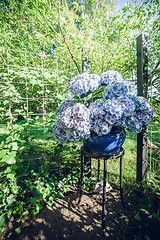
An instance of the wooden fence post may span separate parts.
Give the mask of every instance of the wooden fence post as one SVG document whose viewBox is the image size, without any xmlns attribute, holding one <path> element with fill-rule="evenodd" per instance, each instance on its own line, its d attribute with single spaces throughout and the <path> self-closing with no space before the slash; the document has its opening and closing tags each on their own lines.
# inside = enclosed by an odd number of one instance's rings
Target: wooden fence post
<svg viewBox="0 0 160 240">
<path fill-rule="evenodd" d="M 147 38 L 142 32 L 137 38 L 137 82 L 138 96 L 142 96 L 146 98 L 147 98 L 148 92 L 148 66 L 147 47 Z M 147 175 L 148 157 L 148 129 L 146 125 L 143 125 L 143 127 L 142 132 L 138 133 L 137 136 L 137 177 L 136 175 L 137 182 L 141 183 L 146 180 Z"/>
</svg>

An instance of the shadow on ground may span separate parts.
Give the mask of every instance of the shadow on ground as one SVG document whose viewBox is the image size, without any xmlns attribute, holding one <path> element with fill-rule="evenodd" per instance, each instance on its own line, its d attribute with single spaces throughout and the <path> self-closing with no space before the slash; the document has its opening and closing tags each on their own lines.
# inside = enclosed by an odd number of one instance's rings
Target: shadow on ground
<svg viewBox="0 0 160 240">
<path fill-rule="evenodd" d="M 83 194 L 81 202 L 78 207 L 74 207 L 78 200 L 78 194 L 74 192 L 70 192 L 69 194 L 62 199 L 57 199 L 52 207 L 46 206 L 34 219 L 30 219 L 24 227 L 19 235 L 15 235 L 14 231 L 10 238 L 6 238 L 12 240 L 62 240 L 66 239 L 71 240 L 98 240 L 103 239 L 101 235 L 101 213 L 102 207 L 100 203 L 101 199 L 100 200 L 101 196 Z M 112 190 L 110 193 L 107 193 L 106 214 L 106 233 L 107 239 L 116 240 L 120 239 L 124 240 L 133 239 L 133 234 L 136 229 L 135 224 L 133 218 L 133 213 L 131 210 L 127 210 L 123 208 L 118 193 Z M 8 232 L 13 230 L 15 228 L 14 224 L 10 223 L 9 227 Z M 1 239 L 5 239 L 5 237 Z"/>
</svg>

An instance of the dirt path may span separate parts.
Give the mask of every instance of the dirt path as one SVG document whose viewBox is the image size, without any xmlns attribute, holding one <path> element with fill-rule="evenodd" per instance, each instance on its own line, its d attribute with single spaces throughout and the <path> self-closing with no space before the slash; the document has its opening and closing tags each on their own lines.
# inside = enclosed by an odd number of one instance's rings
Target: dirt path
<svg viewBox="0 0 160 240">
<path fill-rule="evenodd" d="M 33 219 L 30 219 L 27 224 L 23 229 L 20 235 L 15 235 L 15 233 L 8 239 L 13 240 L 62 240 L 66 239 L 71 240 L 98 240 L 102 239 L 101 232 L 101 213 L 102 207 L 100 201 L 101 196 L 99 196 L 99 202 L 97 202 L 96 195 L 91 195 L 83 194 L 81 202 L 79 206 L 75 208 L 74 205 L 77 201 L 79 195 L 75 192 L 71 192 L 62 199 L 57 199 L 53 207 L 46 206 L 40 213 L 40 214 Z M 107 193 L 106 214 L 106 233 L 107 239 L 115 240 L 117 239 L 132 240 L 133 238 L 134 232 L 136 229 L 132 210 L 127 210 L 123 208 L 120 199 L 118 191 L 113 191 Z M 14 224 L 10 223 L 9 227 L 11 232 L 14 228 Z M 1 239 L 6 239 L 5 237 Z"/>
</svg>

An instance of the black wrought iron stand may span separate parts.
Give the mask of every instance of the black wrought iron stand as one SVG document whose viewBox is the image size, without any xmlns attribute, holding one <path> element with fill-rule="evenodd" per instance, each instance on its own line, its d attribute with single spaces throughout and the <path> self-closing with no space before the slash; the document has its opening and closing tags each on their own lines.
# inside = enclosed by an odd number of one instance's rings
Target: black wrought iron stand
<svg viewBox="0 0 160 240">
<path fill-rule="evenodd" d="M 91 166 L 91 158 L 99 159 L 98 160 L 98 181 L 100 178 L 100 159 L 102 159 L 104 160 L 103 185 L 103 190 L 102 209 L 102 235 L 105 236 L 106 229 L 105 226 L 105 212 L 106 194 L 106 184 L 107 166 L 107 161 L 115 159 L 120 158 L 120 193 L 122 205 L 125 207 L 123 199 L 123 193 L 122 174 L 122 159 L 124 154 L 124 150 L 121 146 L 121 149 L 118 151 L 114 153 L 106 154 L 102 154 L 94 152 L 90 152 L 85 146 L 82 146 L 81 151 L 81 169 L 80 190 L 80 194 L 78 202 L 78 204 L 80 203 L 83 191 L 83 166 L 86 159 L 86 157 L 89 162 L 89 166 Z M 90 171 L 89 175 L 91 173 L 91 169 L 90 167 Z"/>
</svg>

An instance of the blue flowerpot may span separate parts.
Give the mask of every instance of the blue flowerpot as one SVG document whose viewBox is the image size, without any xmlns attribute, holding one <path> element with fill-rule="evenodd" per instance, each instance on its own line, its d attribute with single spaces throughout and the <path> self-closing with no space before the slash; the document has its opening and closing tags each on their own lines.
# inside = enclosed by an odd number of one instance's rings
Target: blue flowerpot
<svg viewBox="0 0 160 240">
<path fill-rule="evenodd" d="M 107 134 L 105 135 L 99 136 L 93 133 L 90 138 L 86 140 L 85 144 L 87 145 L 88 149 L 89 149 L 93 152 L 109 154 L 110 153 L 116 152 L 120 149 L 124 142 L 126 138 L 126 133 L 124 129 L 121 129 L 116 127 L 112 127 L 111 131 Z"/>
</svg>

